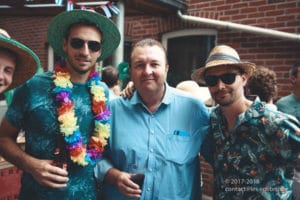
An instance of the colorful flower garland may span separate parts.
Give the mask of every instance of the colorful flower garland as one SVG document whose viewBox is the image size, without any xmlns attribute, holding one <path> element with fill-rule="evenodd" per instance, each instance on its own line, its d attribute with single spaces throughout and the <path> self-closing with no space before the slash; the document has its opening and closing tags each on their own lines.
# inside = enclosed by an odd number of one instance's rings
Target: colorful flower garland
<svg viewBox="0 0 300 200">
<path fill-rule="evenodd" d="M 104 148 L 107 144 L 107 140 L 109 137 L 110 129 L 109 118 L 111 114 L 106 105 L 106 99 L 103 88 L 100 83 L 100 78 L 98 73 L 92 70 L 89 76 L 88 82 L 88 86 L 90 89 L 90 93 L 92 97 L 92 109 L 94 116 L 94 125 L 95 125 L 93 134 L 90 139 L 88 148 L 82 144 L 82 136 L 77 121 L 77 117 L 75 116 L 74 103 L 70 98 L 72 91 L 73 85 L 70 79 L 70 75 L 65 67 L 61 67 L 65 64 L 60 64 L 55 67 L 54 76 L 54 83 L 56 87 L 53 90 L 56 95 L 56 101 L 60 104 L 57 110 L 58 116 L 58 120 L 60 123 L 60 132 L 63 134 L 67 150 L 69 151 L 70 159 L 75 163 L 81 166 L 85 166 L 89 164 L 94 165 L 96 160 L 101 159 Z"/>
</svg>

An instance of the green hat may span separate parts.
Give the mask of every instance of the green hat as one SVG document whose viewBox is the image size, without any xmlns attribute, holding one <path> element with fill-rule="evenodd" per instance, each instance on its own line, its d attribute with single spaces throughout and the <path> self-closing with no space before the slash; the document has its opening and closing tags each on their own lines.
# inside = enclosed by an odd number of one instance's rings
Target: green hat
<svg viewBox="0 0 300 200">
<path fill-rule="evenodd" d="M 48 27 L 48 40 L 54 51 L 56 53 L 66 59 L 66 54 L 62 47 L 62 42 L 65 37 L 67 33 L 68 28 L 73 24 L 82 22 L 86 22 L 94 24 L 99 29 L 102 34 L 102 52 L 100 56 L 97 61 L 103 60 L 111 55 L 115 50 L 118 46 L 120 42 L 120 33 L 118 29 L 112 21 L 106 17 L 96 12 L 88 10 L 74 10 L 70 11 L 66 11 L 59 14 L 52 19 Z"/>
<path fill-rule="evenodd" d="M 5 91 L 16 87 L 22 84 L 36 73 L 38 67 L 40 67 L 40 61 L 37 55 L 30 49 L 24 45 L 17 41 L 8 37 L 5 36 L 7 35 L 0 35 L 0 49 L 7 49 L 11 51 L 16 54 L 17 58 L 16 59 L 16 66 L 13 77 L 13 80 L 11 84 Z"/>
</svg>

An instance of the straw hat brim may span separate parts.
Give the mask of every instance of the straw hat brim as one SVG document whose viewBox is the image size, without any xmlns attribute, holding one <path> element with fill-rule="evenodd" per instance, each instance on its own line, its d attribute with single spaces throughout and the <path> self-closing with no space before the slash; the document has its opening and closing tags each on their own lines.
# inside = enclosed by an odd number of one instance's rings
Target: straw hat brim
<svg viewBox="0 0 300 200">
<path fill-rule="evenodd" d="M 71 11 L 66 11 L 61 13 L 52 19 L 48 27 L 48 40 L 50 44 L 54 50 L 54 52 L 61 56 L 62 58 L 66 58 L 66 54 L 62 48 L 62 43 L 67 33 L 68 28 L 73 24 L 81 22 L 88 22 L 96 25 L 97 28 L 101 31 L 102 35 L 102 50 L 101 56 L 96 60 L 99 61 L 104 60 L 112 54 L 118 46 L 120 42 L 120 33 L 118 29 L 112 21 L 106 17 L 98 13 L 92 11 L 82 10 L 73 10 Z"/>
<path fill-rule="evenodd" d="M 13 77 L 13 80 L 11 84 L 5 91 L 12 89 L 24 83 L 25 82 L 35 74 L 37 70 L 40 65 L 40 61 L 37 55 L 30 49 L 24 45 L 17 41 L 13 39 L 4 37 L 0 37 L 0 48 L 8 49 L 13 52 L 17 55 L 16 62 L 16 66 Z"/>
<path fill-rule="evenodd" d="M 213 69 L 217 70 L 220 68 L 233 66 L 234 67 L 242 68 L 249 78 L 252 75 L 256 65 L 253 63 L 248 62 L 232 63 L 225 62 L 220 60 L 221 61 L 216 61 L 208 63 L 205 67 L 203 67 L 199 68 L 192 73 L 191 78 L 193 80 L 199 83 L 199 84 L 203 84 L 205 85 L 204 77 L 205 73 L 208 69 Z"/>
</svg>

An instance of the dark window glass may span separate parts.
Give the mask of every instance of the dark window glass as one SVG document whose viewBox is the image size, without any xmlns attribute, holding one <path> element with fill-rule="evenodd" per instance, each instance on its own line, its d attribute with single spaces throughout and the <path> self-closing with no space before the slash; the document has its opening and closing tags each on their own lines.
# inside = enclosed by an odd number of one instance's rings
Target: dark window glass
<svg viewBox="0 0 300 200">
<path fill-rule="evenodd" d="M 169 84 L 170 85 L 175 87 L 179 82 L 186 80 L 190 80 L 192 72 L 196 69 L 205 65 L 206 58 L 207 58 L 210 51 L 215 45 L 215 36 L 197 35 L 198 36 L 192 35 L 194 36 L 187 36 L 179 37 L 168 39 L 168 47 L 167 45 L 168 53 L 168 60 L 170 65 L 167 79 Z"/>
</svg>

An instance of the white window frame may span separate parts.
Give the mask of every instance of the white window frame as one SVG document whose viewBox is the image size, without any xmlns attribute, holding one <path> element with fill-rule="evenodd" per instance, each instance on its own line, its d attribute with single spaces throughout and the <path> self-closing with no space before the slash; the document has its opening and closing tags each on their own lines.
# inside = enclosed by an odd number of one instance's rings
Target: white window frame
<svg viewBox="0 0 300 200">
<path fill-rule="evenodd" d="M 162 44 L 166 50 L 167 48 L 168 40 L 174 38 L 186 36 L 191 36 L 196 35 L 200 36 L 200 35 L 217 36 L 217 31 L 214 29 L 187 29 L 183 30 L 175 31 L 163 34 L 162 39 Z"/>
</svg>

